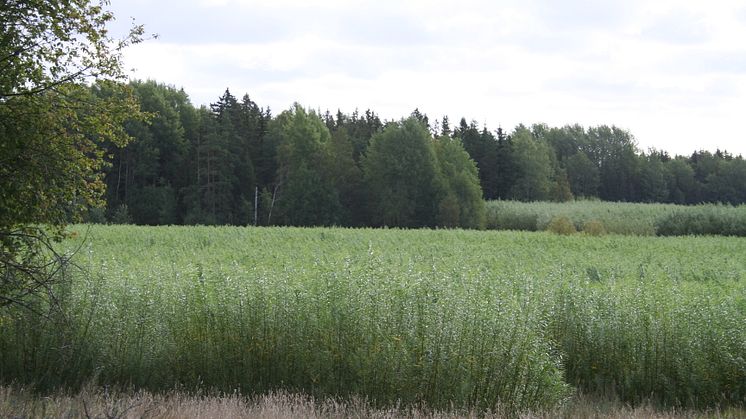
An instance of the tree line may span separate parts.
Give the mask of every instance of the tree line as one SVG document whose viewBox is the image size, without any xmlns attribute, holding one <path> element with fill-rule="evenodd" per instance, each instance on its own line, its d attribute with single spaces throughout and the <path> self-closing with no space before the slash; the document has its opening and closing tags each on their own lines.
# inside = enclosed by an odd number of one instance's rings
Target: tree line
<svg viewBox="0 0 746 419">
<path fill-rule="evenodd" d="M 476 166 L 458 139 L 445 135 L 433 137 L 423 116 L 416 113 L 404 120 L 384 123 L 374 112 L 330 115 L 306 109 L 297 104 L 275 116 L 245 95 L 240 100 L 227 91 L 209 107 L 194 108 L 184 92 L 152 81 L 130 83 L 149 119 L 126 122 L 125 128 L 133 140 L 125 146 L 104 144 L 111 163 L 105 171 L 107 208 L 89 211 L 88 221 L 134 222 L 139 224 L 322 225 L 428 227 L 441 226 L 480 228 L 484 222 L 484 205 Z"/>
<path fill-rule="evenodd" d="M 495 133 L 463 118 L 453 129 L 447 117 L 433 123 L 417 109 L 400 121 L 384 121 L 373 111 L 334 114 L 306 109 L 297 104 L 275 116 L 245 95 L 240 100 L 227 90 L 209 107 L 195 108 L 184 91 L 152 81 L 129 83 L 148 118 L 126 122 L 125 129 L 134 140 L 124 145 L 114 143 L 104 145 L 111 162 L 104 174 L 106 185 L 106 207 L 89 211 L 89 220 L 144 224 L 319 225 L 428 227 L 436 226 L 478 228 L 484 225 L 484 199 L 544 200 L 565 201 L 584 197 L 612 201 L 694 204 L 705 202 L 746 203 L 746 161 L 726 152 L 697 151 L 690 156 L 674 156 L 659 150 L 640 151 L 630 132 L 613 126 L 584 127 L 577 125 L 553 128 L 543 124 L 519 125 L 508 134 L 500 128 Z"/>
</svg>

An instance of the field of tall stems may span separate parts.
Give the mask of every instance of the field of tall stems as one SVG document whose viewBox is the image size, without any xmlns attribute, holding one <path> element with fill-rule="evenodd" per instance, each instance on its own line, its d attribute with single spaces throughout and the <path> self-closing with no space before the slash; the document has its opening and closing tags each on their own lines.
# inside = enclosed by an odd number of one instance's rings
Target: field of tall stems
<svg viewBox="0 0 746 419">
<path fill-rule="evenodd" d="M 734 237 L 699 237 L 561 236 L 543 233 L 444 230 L 304 229 L 290 228 L 75 226 L 79 236 L 61 244 L 67 250 L 83 245 L 75 257 L 72 282 L 62 290 L 65 311 L 45 319 L 17 309 L 0 313 L 0 381 L 47 391 L 63 388 L 73 391 L 88 383 L 158 391 L 212 391 L 263 394 L 279 390 L 319 397 L 364 398 L 377 407 L 422 406 L 432 409 L 500 410 L 513 413 L 558 408 L 577 390 L 630 403 L 649 403 L 676 408 L 724 408 L 743 405 L 746 392 L 746 241 Z"/>
<path fill-rule="evenodd" d="M 594 200 L 579 200 L 564 203 L 546 202 L 493 201 L 487 202 L 486 228 L 496 230 L 537 231 L 552 230 L 552 222 L 558 220 L 569 220 L 578 232 L 588 231 L 591 224 L 596 232 L 627 235 L 648 236 L 658 235 L 665 236 L 700 235 L 746 236 L 746 205 L 735 206 L 716 204 L 705 204 L 693 206 L 662 204 L 607 202 Z"/>
</svg>

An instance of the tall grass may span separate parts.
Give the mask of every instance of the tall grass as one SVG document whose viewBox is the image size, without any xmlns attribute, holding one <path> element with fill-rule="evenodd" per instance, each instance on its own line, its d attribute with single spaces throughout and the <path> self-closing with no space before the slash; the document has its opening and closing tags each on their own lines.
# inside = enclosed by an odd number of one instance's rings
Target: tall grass
<svg viewBox="0 0 746 419">
<path fill-rule="evenodd" d="M 176 391 L 160 394 L 143 391 L 119 391 L 115 389 L 86 386 L 78 393 L 70 394 L 58 392 L 43 395 L 23 389 L 0 386 L 0 418 L 27 418 L 46 417 L 75 418 L 80 417 L 136 419 L 148 418 L 171 419 L 194 418 L 309 419 L 337 419 L 360 418 L 395 419 L 443 419 L 510 418 L 516 416 L 498 409 L 488 411 L 476 410 L 451 409 L 440 411 L 414 406 L 394 406 L 383 408 L 373 408 L 367 400 L 360 398 L 347 400 L 331 397 L 322 399 L 281 391 L 249 397 L 237 393 L 223 394 L 204 393 L 197 395 Z M 632 408 L 616 400 L 592 398 L 580 395 L 552 410 L 526 412 L 520 416 L 538 419 L 563 418 L 586 419 L 695 419 L 703 417 L 702 412 L 694 410 L 672 409 L 662 409 L 646 404 Z M 707 411 L 706 417 L 713 419 L 727 418 L 732 419 L 745 417 L 746 411 L 735 408 L 724 410 Z"/>
<path fill-rule="evenodd" d="M 487 202 L 487 228 L 497 230 L 543 231 L 549 230 L 553 220 L 566 218 L 572 221 L 578 231 L 583 231 L 586 224 L 592 223 L 609 233 L 616 234 L 646 236 L 659 235 L 668 236 L 691 235 L 707 235 L 746 236 L 746 206 L 734 206 L 714 204 L 705 204 L 694 206 L 687 206 L 668 204 L 618 203 L 589 200 L 581 200 L 565 203 L 543 202 L 493 201 Z"/>
<path fill-rule="evenodd" d="M 633 402 L 651 399 L 666 405 L 704 407 L 743 403 L 746 392 L 746 259 L 746 242 L 733 238 L 688 238 L 592 237 L 496 232 L 197 227 L 95 227 L 76 261 L 87 269 L 78 273 L 66 299 L 67 328 L 18 310 L 5 312 L 0 317 L 0 379 L 48 388 L 79 386 L 89 381 L 154 390 L 209 389 L 257 394 L 280 389 L 317 396 L 366 397 L 378 406 L 423 405 L 430 408 L 501 409 L 512 412 L 558 407 L 576 387 Z"/>
<path fill-rule="evenodd" d="M 657 234 L 667 236 L 690 235 L 718 235 L 746 237 L 746 206 L 735 207 L 719 205 L 702 206 L 678 208 L 665 216 L 659 218 L 657 224 Z"/>
</svg>

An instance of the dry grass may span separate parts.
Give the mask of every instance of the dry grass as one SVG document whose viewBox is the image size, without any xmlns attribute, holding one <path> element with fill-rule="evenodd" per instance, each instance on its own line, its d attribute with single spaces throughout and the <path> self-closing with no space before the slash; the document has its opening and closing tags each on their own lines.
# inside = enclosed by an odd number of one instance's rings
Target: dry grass
<svg viewBox="0 0 746 419">
<path fill-rule="evenodd" d="M 401 408 L 377 409 L 362 399 L 347 401 L 328 399 L 321 401 L 308 396 L 281 392 L 250 398 L 237 394 L 210 396 L 190 395 L 178 392 L 161 395 L 144 392 L 112 392 L 98 388 L 86 388 L 75 396 L 59 394 L 43 397 L 22 389 L 2 386 L 0 390 L 0 418 L 40 418 L 44 417 L 87 418 L 258 418 L 267 419 L 302 418 L 434 418 L 499 418 L 505 416 L 498 413 L 453 411 L 449 412 L 434 412 L 423 409 L 405 409 Z M 577 396 L 561 408 L 550 412 L 521 414 L 520 418 L 610 418 L 654 418 L 663 419 L 686 418 L 746 418 L 746 411 L 742 409 L 706 412 L 688 411 L 660 411 L 651 406 L 631 408 L 614 401 L 602 401 Z"/>
</svg>

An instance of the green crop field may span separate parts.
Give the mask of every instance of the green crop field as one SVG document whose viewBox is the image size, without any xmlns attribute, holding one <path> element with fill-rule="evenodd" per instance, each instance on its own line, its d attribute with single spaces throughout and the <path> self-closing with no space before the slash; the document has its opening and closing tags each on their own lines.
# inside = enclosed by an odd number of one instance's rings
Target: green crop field
<svg viewBox="0 0 746 419">
<path fill-rule="evenodd" d="M 257 394 L 279 389 L 318 396 L 361 396 L 380 406 L 420 404 L 434 408 L 499 408 L 512 412 L 554 408 L 576 392 L 617 398 L 630 403 L 651 401 L 664 406 L 702 408 L 744 405 L 746 388 L 746 239 L 727 237 L 560 236 L 547 233 L 444 230 L 303 229 L 291 228 L 74 226 L 79 236 L 60 245 L 70 251 L 79 247 L 74 259 L 78 267 L 67 270 L 73 281 L 63 292 L 66 320 L 73 328 L 60 328 L 56 317 L 46 320 L 16 308 L 0 317 L 0 377 L 3 381 L 46 388 L 71 388 L 91 382 L 152 390 L 200 389 Z"/>
</svg>

